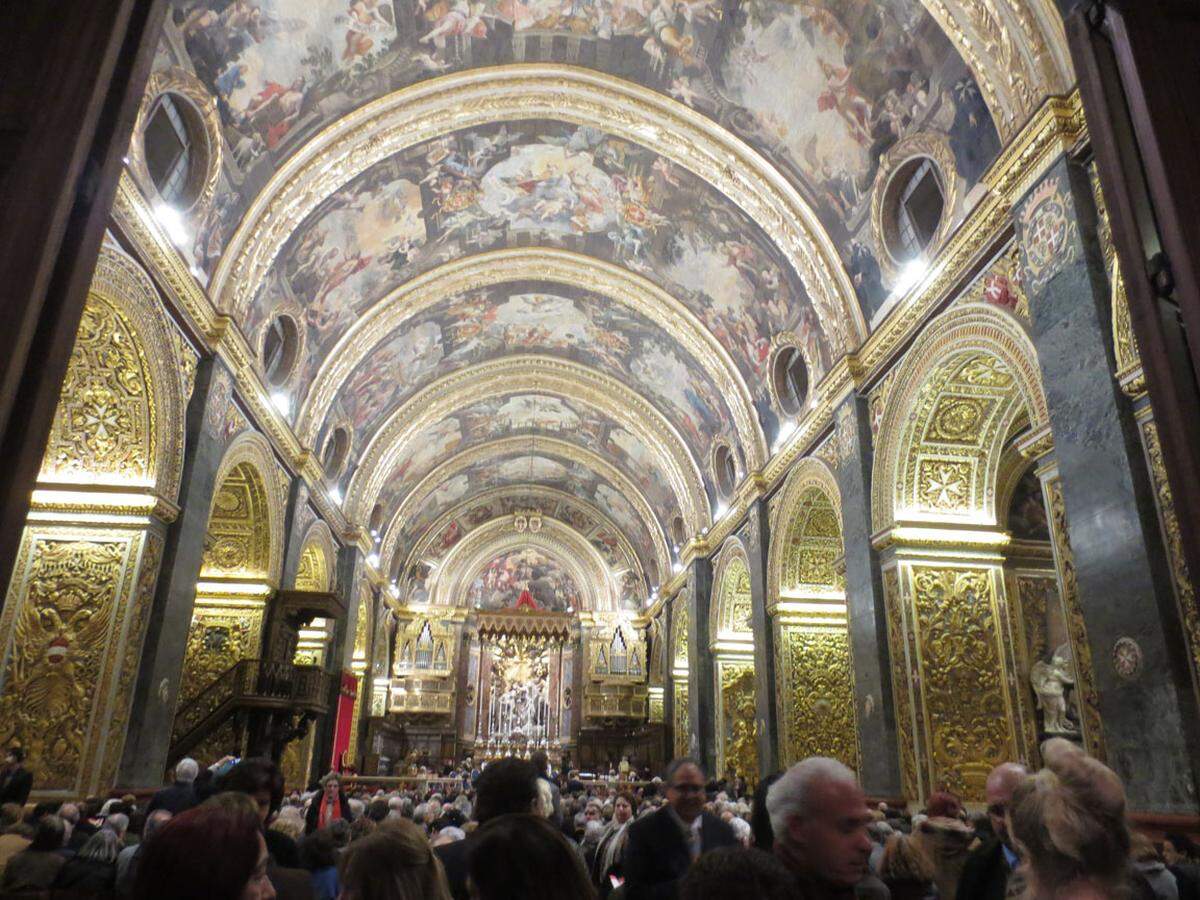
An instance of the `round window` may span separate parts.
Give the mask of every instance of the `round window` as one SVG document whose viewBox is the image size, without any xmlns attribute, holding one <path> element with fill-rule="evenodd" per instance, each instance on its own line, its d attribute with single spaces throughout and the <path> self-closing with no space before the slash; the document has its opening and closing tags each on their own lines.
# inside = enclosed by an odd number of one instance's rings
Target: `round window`
<svg viewBox="0 0 1200 900">
<path fill-rule="evenodd" d="M 286 383 L 292 373 L 298 357 L 299 343 L 299 333 L 297 324 L 290 315 L 277 315 L 268 326 L 263 337 L 261 356 L 266 380 L 271 387 L 279 387 Z"/>
<path fill-rule="evenodd" d="M 340 473 L 348 454 L 350 446 L 350 438 L 349 433 L 344 427 L 338 426 L 326 441 L 322 457 L 322 467 L 327 477 L 334 478 Z"/>
<path fill-rule="evenodd" d="M 732 452 L 727 444 L 720 444 L 714 454 L 714 473 L 718 489 L 723 496 L 727 498 L 733 494 L 737 484 L 737 466 Z"/>
<path fill-rule="evenodd" d="M 902 264 L 919 258 L 935 239 L 941 226 L 946 204 L 942 175 L 933 160 L 928 157 L 914 157 L 900 166 L 890 181 L 884 203 L 885 215 L 883 225 L 887 248 L 893 259 Z"/>
<path fill-rule="evenodd" d="M 141 136 L 146 166 L 152 183 L 162 201 L 181 210 L 189 209 L 200 196 L 206 176 L 208 163 L 208 140 L 200 113 L 186 97 L 174 92 L 164 92 L 155 99 Z"/>
<path fill-rule="evenodd" d="M 795 415 L 801 412 L 808 395 L 809 381 L 808 371 L 802 353 L 797 347 L 790 346 L 782 349 L 774 358 L 771 374 L 773 387 L 780 406 L 786 414 Z"/>
</svg>

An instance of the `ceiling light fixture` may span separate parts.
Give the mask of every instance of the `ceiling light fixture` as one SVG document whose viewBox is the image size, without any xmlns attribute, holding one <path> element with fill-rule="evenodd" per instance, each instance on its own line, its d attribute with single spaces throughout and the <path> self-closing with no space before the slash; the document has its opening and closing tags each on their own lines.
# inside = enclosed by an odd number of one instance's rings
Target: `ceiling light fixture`
<svg viewBox="0 0 1200 900">
<path fill-rule="evenodd" d="M 291 399 L 285 392 L 279 391 L 271 392 L 270 398 L 272 403 L 280 413 L 286 417 L 290 415 L 291 411 Z"/>
<path fill-rule="evenodd" d="M 188 232 L 182 216 L 178 210 L 164 203 L 155 203 L 153 209 L 155 217 L 173 243 L 180 246 L 187 244 Z"/>
</svg>

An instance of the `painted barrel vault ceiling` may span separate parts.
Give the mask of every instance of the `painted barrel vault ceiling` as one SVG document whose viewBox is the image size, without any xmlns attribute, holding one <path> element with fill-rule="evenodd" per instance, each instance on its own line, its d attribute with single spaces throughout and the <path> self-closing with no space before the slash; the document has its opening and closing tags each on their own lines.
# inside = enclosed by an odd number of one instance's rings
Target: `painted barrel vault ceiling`
<svg viewBox="0 0 1200 900">
<path fill-rule="evenodd" d="M 782 338 L 801 349 L 812 385 L 860 341 L 897 282 L 871 227 L 873 190 L 889 149 L 917 134 L 934 135 L 952 159 L 957 219 L 974 187 L 1013 124 L 990 79 L 982 83 L 920 0 L 176 0 L 154 66 L 195 82 L 213 99 L 222 152 L 215 190 L 185 215 L 189 238 L 178 247 L 256 351 L 270 322 L 285 314 L 298 324 L 298 359 L 283 385 L 295 433 L 319 455 L 337 428 L 350 435 L 344 464 L 330 478 L 352 523 L 379 522 L 378 550 L 408 599 L 421 600 L 428 571 L 483 522 L 535 508 L 579 534 L 613 572 L 620 604 L 635 610 L 672 565 L 675 543 L 706 528 L 725 503 L 713 473 L 713 454 L 728 446 L 740 478 L 761 468 L 789 420 L 768 387 L 771 352 Z M 538 562 L 567 596 L 582 595 L 563 560 Z"/>
</svg>

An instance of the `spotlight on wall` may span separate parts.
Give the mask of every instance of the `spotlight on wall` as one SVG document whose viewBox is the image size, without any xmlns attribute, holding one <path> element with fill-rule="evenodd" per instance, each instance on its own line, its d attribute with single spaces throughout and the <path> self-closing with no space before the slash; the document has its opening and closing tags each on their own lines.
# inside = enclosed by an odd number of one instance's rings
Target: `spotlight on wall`
<svg viewBox="0 0 1200 900">
<path fill-rule="evenodd" d="M 339 487 L 335 485 L 330 488 L 328 492 L 328 496 L 333 503 L 337 505 L 341 504 L 343 499 L 341 491 Z"/>
<path fill-rule="evenodd" d="M 153 208 L 155 217 L 166 232 L 171 241 L 177 245 L 186 245 L 188 237 L 188 232 L 181 214 L 174 208 L 164 203 L 156 203 Z"/>
<path fill-rule="evenodd" d="M 715 513 L 715 518 L 719 520 L 724 517 L 728 510 L 727 506 L 723 502 L 717 506 Z"/>
<path fill-rule="evenodd" d="M 378 567 L 380 560 L 378 553 L 372 553 L 367 556 L 367 563 L 373 567 Z"/>
<path fill-rule="evenodd" d="M 282 415 L 289 416 L 291 411 L 291 398 L 284 392 L 280 391 L 276 391 L 271 394 L 270 398 L 272 403 Z"/>
</svg>

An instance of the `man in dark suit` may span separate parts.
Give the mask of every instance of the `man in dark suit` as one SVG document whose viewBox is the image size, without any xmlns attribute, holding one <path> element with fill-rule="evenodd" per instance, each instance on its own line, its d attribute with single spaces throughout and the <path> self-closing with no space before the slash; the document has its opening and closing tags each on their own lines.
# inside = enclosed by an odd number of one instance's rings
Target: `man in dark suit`
<svg viewBox="0 0 1200 900">
<path fill-rule="evenodd" d="M 705 811 L 704 773 L 696 761 L 684 758 L 672 761 L 665 773 L 667 804 L 658 811 L 640 818 L 629 826 L 624 864 L 628 900 L 668 900 L 678 897 L 680 882 L 693 862 L 702 854 L 720 847 L 735 845 L 737 841 L 732 828 L 719 818 Z"/>
<path fill-rule="evenodd" d="M 24 807 L 32 788 L 33 776 L 23 767 L 24 751 L 19 747 L 13 746 L 8 751 L 3 772 L 0 776 L 0 804 L 7 803 L 14 803 Z"/>
<path fill-rule="evenodd" d="M 1027 774 L 1026 769 L 1017 763 L 1003 763 L 991 771 L 985 785 L 988 817 L 995 837 L 972 852 L 965 861 L 958 887 L 958 896 L 975 900 L 1004 900 L 1007 894 L 1010 878 L 1019 861 L 1007 829 L 1007 814 L 1015 788 L 1023 781 Z"/>
<path fill-rule="evenodd" d="M 472 819 L 481 825 L 493 818 L 510 813 L 534 813 L 538 799 L 537 774 L 532 763 L 516 758 L 506 758 L 488 764 L 477 779 Z M 443 863 L 453 900 L 468 900 L 469 894 L 467 884 L 469 855 L 474 846 L 473 835 L 466 839 L 438 846 L 433 850 Z"/>
<path fill-rule="evenodd" d="M 200 770 L 196 760 L 185 757 L 176 764 L 174 772 L 174 783 L 170 786 L 162 789 L 155 793 L 146 812 L 150 813 L 160 810 L 165 810 L 176 816 L 198 804 L 193 786 Z"/>
</svg>

